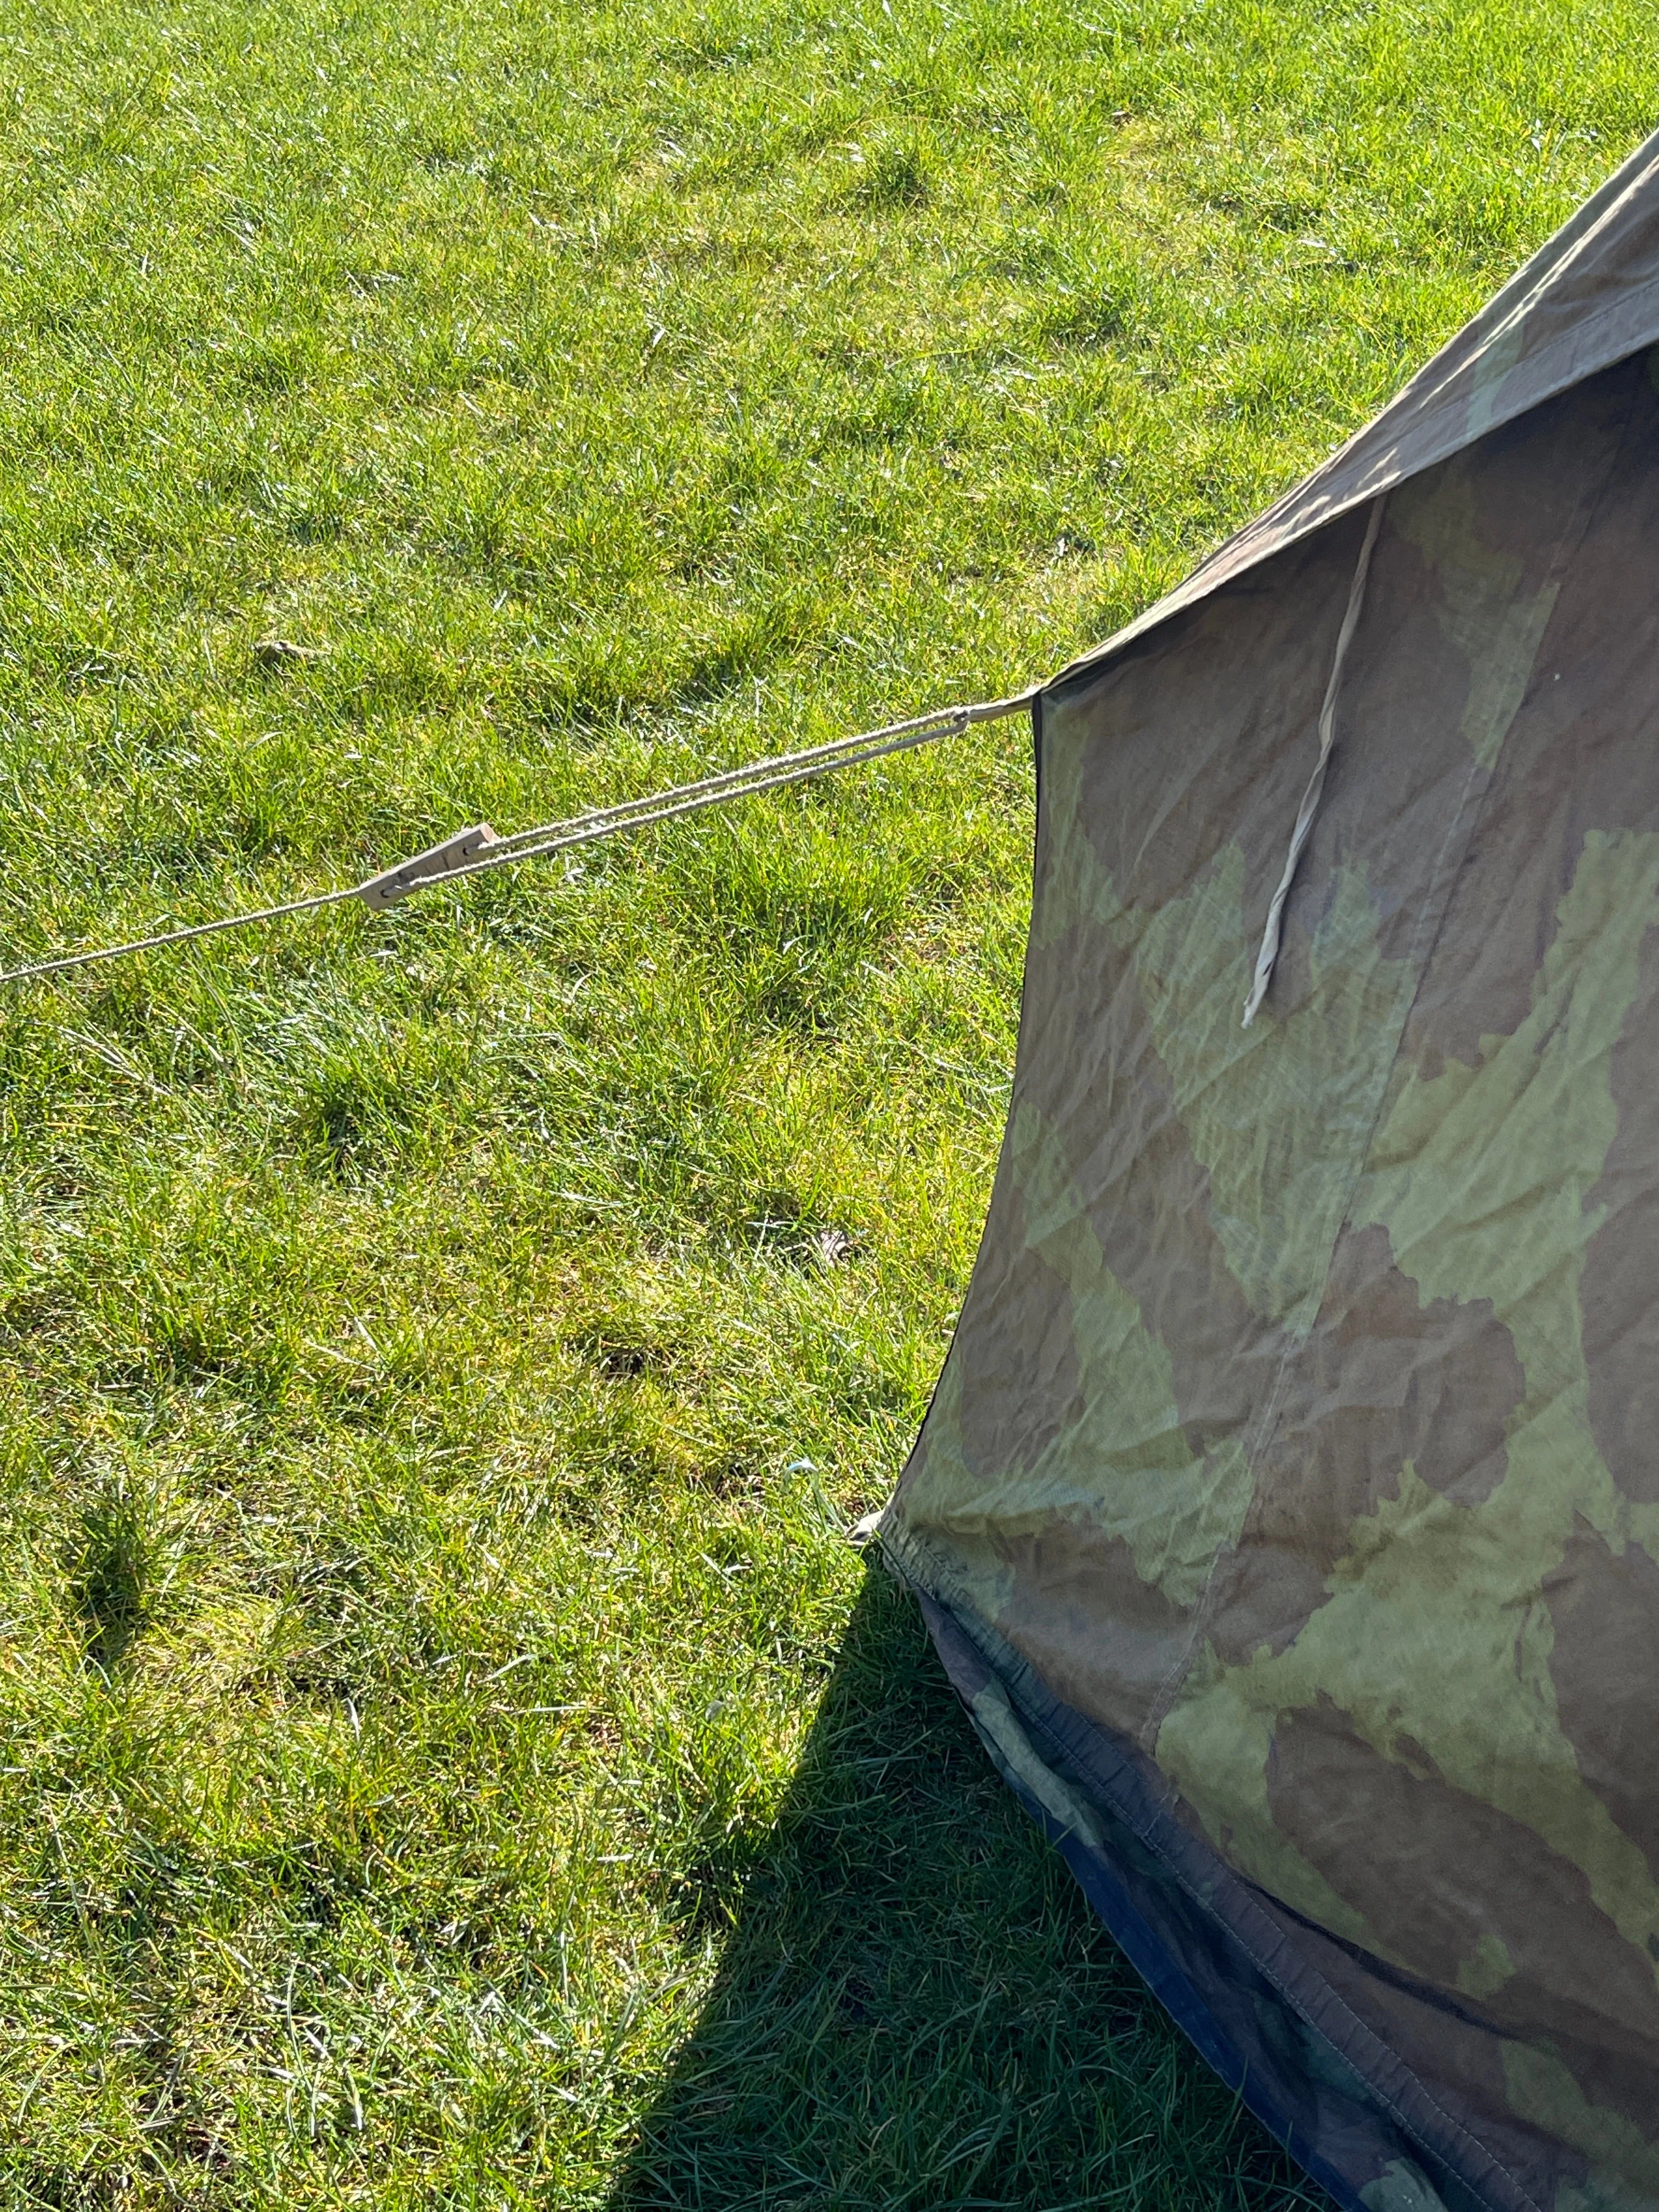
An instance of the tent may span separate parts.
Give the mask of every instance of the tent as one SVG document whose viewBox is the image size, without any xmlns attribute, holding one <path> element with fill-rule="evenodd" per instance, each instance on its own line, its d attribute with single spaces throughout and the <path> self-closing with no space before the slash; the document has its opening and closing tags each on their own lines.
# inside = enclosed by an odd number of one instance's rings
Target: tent
<svg viewBox="0 0 1659 2212">
<path fill-rule="evenodd" d="M 878 1533 L 889 1561 L 919 1593 L 937 1646 L 993 1759 L 1048 1831 L 1131 1958 L 1204 2055 L 1340 2202 L 1375 2212 L 1589 2212 L 1659 2201 L 1659 144 L 1656 136 L 1367 428 L 1155 608 L 1041 690 L 1033 911 L 1010 1115 L 981 1248 L 936 1397 Z"/>
</svg>

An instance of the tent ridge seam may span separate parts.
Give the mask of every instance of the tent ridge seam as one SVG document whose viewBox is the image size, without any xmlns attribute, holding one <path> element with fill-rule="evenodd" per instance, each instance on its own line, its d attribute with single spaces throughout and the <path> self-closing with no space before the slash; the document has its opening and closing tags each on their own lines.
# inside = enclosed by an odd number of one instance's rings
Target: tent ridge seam
<svg viewBox="0 0 1659 2212">
<path fill-rule="evenodd" d="M 1274 532 L 1276 521 L 1291 518 L 1298 495 L 1331 473 L 1392 409 L 1385 409 L 1358 427 L 1317 471 L 1287 488 L 1277 501 L 1206 554 L 1181 582 L 1108 639 L 1059 668 L 1043 688 L 1054 690 L 1094 674 L 1130 646 L 1268 560 L 1352 514 L 1368 501 L 1413 480 L 1608 368 L 1645 350 L 1659 335 L 1659 310 L 1651 314 L 1628 343 L 1603 359 L 1583 342 L 1606 325 L 1627 318 L 1632 302 L 1651 294 L 1659 304 L 1659 276 L 1588 312 L 1576 335 L 1571 356 L 1559 373 L 1474 428 L 1467 422 L 1446 444 L 1433 446 L 1407 469 L 1391 467 L 1392 454 L 1379 454 L 1376 471 L 1323 507 L 1314 507 L 1280 535 Z M 1422 395 L 1414 404 L 1420 413 L 1443 401 L 1444 392 L 1485 355 L 1489 338 L 1437 393 Z M 1425 376 L 1440 356 L 1437 352 L 1418 374 Z"/>
</svg>

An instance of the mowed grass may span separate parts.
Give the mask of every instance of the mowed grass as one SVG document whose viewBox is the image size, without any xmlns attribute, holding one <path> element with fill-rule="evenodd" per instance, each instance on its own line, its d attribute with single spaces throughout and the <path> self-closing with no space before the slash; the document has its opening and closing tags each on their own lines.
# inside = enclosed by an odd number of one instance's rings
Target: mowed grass
<svg viewBox="0 0 1659 2212">
<path fill-rule="evenodd" d="M 1296 2179 L 1162 2021 L 983 1766 L 903 1601 L 843 1540 L 887 1492 L 926 1402 L 970 1267 L 1007 1094 L 1028 890 L 1030 742 L 1014 726 L 374 916 L 356 907 L 1 997 L 0 2203 L 22 2207 L 1198 2207 L 1293 2203 Z M 0 25 L 0 891 L 5 963 L 349 881 L 480 817 L 508 829 L 939 702 L 1016 688 L 1114 628 L 1370 413 L 1654 120 L 1651 19 L 1633 0 L 609 0 L 591 7 L 470 0 L 11 0 Z"/>
</svg>

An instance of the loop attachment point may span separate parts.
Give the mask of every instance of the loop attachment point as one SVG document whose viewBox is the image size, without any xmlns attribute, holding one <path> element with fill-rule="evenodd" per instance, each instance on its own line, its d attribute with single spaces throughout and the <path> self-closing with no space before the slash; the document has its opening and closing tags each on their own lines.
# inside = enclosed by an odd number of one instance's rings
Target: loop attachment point
<svg viewBox="0 0 1659 2212">
<path fill-rule="evenodd" d="M 379 911 L 393 905 L 428 878 L 445 874 L 471 860 L 499 839 L 489 824 L 482 823 L 463 830 L 356 887 L 356 895 L 372 908 Z"/>
</svg>

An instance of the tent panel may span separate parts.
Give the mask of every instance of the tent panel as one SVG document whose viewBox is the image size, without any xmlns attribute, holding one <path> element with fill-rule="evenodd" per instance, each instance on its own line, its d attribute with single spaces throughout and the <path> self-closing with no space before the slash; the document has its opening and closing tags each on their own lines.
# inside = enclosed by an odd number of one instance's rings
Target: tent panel
<svg viewBox="0 0 1659 2212">
<path fill-rule="evenodd" d="M 1176 589 L 1122 630 L 1081 658 L 1059 679 L 1085 673 L 1255 564 L 1366 501 L 1453 456 L 1483 436 L 1659 340 L 1659 132 L 1639 146 L 1614 174 L 1385 408 L 1316 471 L 1217 550 Z"/>
<path fill-rule="evenodd" d="M 1337 704 L 1337 744 L 1263 1016 L 1246 1031 L 1239 1012 L 1300 792 L 1365 519 L 1351 515 L 1227 585 L 1042 702 L 1034 915 L 1010 1121 L 980 1257 L 939 1389 L 882 1531 L 898 1566 L 1038 1692 L 1160 1777 L 1174 1819 L 1273 1917 L 1303 2019 L 1348 2012 L 1387 2058 L 1370 2087 L 1451 2124 L 1491 2164 L 1484 2180 L 1412 2123 L 1411 2139 L 1492 2206 L 1520 2199 L 1576 2212 L 1582 2191 L 1659 2205 L 1659 1308 L 1650 1277 L 1659 1198 L 1659 634 L 1648 556 L 1659 538 L 1659 398 L 1647 356 L 1616 365 L 1400 487 L 1387 502 Z"/>
</svg>

